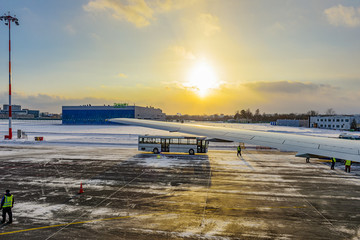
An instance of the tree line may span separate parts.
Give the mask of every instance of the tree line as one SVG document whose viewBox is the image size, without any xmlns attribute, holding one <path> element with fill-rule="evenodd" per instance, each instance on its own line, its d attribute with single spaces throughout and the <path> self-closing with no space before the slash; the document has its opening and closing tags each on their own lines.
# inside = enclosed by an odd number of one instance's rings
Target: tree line
<svg viewBox="0 0 360 240">
<path fill-rule="evenodd" d="M 308 120 L 310 116 L 316 116 L 320 114 L 314 110 L 310 110 L 305 113 L 264 113 L 266 112 L 261 113 L 259 109 L 256 109 L 254 113 L 249 108 L 247 109 L 238 110 L 234 115 L 215 114 L 213 115 L 179 115 L 181 114 L 175 115 L 167 115 L 167 120 L 171 120 L 182 121 L 186 120 L 205 121 L 217 121 L 240 122 L 270 122 L 275 121 L 279 119 L 291 119 L 304 120 Z M 324 113 L 329 113 L 326 115 L 335 115 L 335 111 L 333 109 L 329 109 Z"/>
</svg>

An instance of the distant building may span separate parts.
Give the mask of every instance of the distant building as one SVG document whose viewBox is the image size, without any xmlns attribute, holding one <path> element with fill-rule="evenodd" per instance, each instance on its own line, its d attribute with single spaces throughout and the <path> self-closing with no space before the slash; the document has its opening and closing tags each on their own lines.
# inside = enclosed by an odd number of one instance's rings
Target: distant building
<svg viewBox="0 0 360 240">
<path fill-rule="evenodd" d="M 278 119 L 276 122 L 276 124 L 271 124 L 274 125 L 283 126 L 300 127 L 309 127 L 309 122 L 308 120 L 304 120 L 288 119 Z"/>
<path fill-rule="evenodd" d="M 40 111 L 39 110 L 35 110 L 23 109 L 26 110 L 28 114 L 30 114 L 34 116 L 34 118 L 39 118 L 40 116 Z"/>
<path fill-rule="evenodd" d="M 94 125 L 103 124 L 112 124 L 105 119 L 116 118 L 135 118 L 142 119 L 161 120 L 165 120 L 165 115 L 160 108 L 158 109 L 151 107 L 129 106 L 126 104 L 114 104 L 114 106 L 93 106 L 89 105 L 79 106 L 62 106 L 62 124 L 70 124 L 81 125 L 96 124 Z"/>
<path fill-rule="evenodd" d="M 311 116 L 310 119 L 310 127 L 313 128 L 331 129 L 344 130 L 350 130 L 352 122 L 355 120 L 356 124 L 356 127 L 359 128 L 360 126 L 360 115 L 334 115 L 332 116 Z"/>
<path fill-rule="evenodd" d="M 10 105 L 12 106 L 11 110 L 12 114 L 12 118 L 17 119 L 26 119 L 39 118 L 40 112 L 39 110 L 35 110 L 23 109 L 22 110 L 21 105 Z M 0 118 L 8 118 L 9 116 L 9 106 L 8 104 L 4 104 L 3 106 L 3 110 L 0 110 Z"/>
</svg>

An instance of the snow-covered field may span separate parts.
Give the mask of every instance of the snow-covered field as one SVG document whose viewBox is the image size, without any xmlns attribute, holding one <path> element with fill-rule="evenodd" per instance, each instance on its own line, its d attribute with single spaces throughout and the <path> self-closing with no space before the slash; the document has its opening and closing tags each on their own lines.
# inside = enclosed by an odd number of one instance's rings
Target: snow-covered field
<svg viewBox="0 0 360 240">
<path fill-rule="evenodd" d="M 165 131 L 133 126 L 119 125 L 62 125 L 60 120 L 13 120 L 13 140 L 4 140 L 4 136 L 8 134 L 8 120 L 0 120 L 0 144 L 44 144 L 75 145 L 85 145 L 114 146 L 119 147 L 119 146 L 135 148 L 137 141 L 137 136 L 142 134 L 159 135 L 186 135 L 179 133 L 172 133 Z M 218 123 L 210 123 L 206 122 L 196 123 L 192 124 L 202 124 L 223 127 L 252 130 L 257 131 L 277 132 L 294 134 L 307 135 L 337 138 L 342 131 L 321 129 L 288 127 L 278 126 L 273 126 L 269 124 L 240 124 Z M 17 130 L 19 129 L 26 133 L 27 138 L 23 139 L 17 139 Z M 35 142 L 34 137 L 44 137 L 44 142 Z M 219 144 L 217 143 L 211 143 L 212 146 Z"/>
</svg>

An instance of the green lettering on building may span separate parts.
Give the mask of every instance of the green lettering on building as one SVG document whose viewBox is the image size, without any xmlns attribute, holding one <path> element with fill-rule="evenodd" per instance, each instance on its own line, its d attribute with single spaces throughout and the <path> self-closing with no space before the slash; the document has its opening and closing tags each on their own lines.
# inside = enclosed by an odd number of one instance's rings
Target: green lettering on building
<svg viewBox="0 0 360 240">
<path fill-rule="evenodd" d="M 114 103 L 114 107 L 117 108 L 123 108 L 128 106 L 128 104 L 126 103 Z"/>
</svg>

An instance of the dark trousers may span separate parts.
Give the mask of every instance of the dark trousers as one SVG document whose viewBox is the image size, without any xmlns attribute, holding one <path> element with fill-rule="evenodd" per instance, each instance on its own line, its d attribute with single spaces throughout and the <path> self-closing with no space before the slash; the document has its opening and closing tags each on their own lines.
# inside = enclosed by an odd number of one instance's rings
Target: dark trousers
<svg viewBox="0 0 360 240">
<path fill-rule="evenodd" d="M 5 222 L 6 220 L 6 212 L 9 216 L 9 221 L 11 224 L 12 220 L 12 214 L 11 207 L 6 207 L 2 209 L 3 213 L 2 211 L 2 222 Z"/>
<path fill-rule="evenodd" d="M 349 172 L 350 174 L 350 166 L 346 165 L 345 166 L 345 172 Z"/>
<path fill-rule="evenodd" d="M 331 167 L 331 169 L 334 169 L 335 163 L 336 162 L 332 162 Z"/>
</svg>

